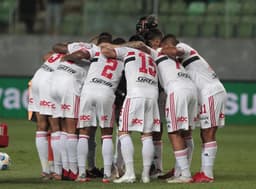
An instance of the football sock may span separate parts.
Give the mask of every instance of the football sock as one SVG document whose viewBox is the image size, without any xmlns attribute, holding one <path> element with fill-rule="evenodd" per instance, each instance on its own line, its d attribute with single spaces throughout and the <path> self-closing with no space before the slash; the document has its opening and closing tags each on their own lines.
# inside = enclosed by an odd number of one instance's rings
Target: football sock
<svg viewBox="0 0 256 189">
<path fill-rule="evenodd" d="M 134 151 L 134 147 L 131 138 L 129 134 L 125 134 L 121 136 L 120 135 L 119 139 L 121 143 L 121 150 L 122 154 L 125 164 L 126 170 L 125 175 L 130 176 L 131 176 L 135 175 L 134 168 L 133 159 Z"/>
<path fill-rule="evenodd" d="M 50 173 L 49 169 L 48 158 L 48 139 L 47 132 L 45 131 L 37 131 L 36 134 L 36 146 L 38 153 L 42 168 L 42 172 L 46 173 Z"/>
<path fill-rule="evenodd" d="M 113 157 L 113 148 L 112 135 L 105 135 L 103 136 L 102 137 L 102 153 L 104 165 L 104 174 L 109 177 L 111 176 L 111 169 Z"/>
<path fill-rule="evenodd" d="M 151 165 L 153 160 L 154 154 L 154 145 L 152 140 L 152 136 L 147 136 L 149 137 L 143 137 L 141 138 L 142 142 L 142 151 L 143 165 L 143 169 L 142 176 L 149 177 L 149 173 Z"/>
<path fill-rule="evenodd" d="M 64 168 L 67 172 L 69 169 L 68 157 L 67 148 L 67 132 L 62 131 L 61 133 L 60 140 L 61 157 L 62 164 L 63 170 Z"/>
<path fill-rule="evenodd" d="M 74 174 L 77 174 L 78 170 L 77 172 L 77 145 L 78 141 L 77 136 L 76 134 L 68 134 L 68 138 L 67 142 L 68 152 L 69 168 Z"/>
<path fill-rule="evenodd" d="M 77 153 L 78 161 L 79 175 L 83 175 L 81 174 L 85 173 L 86 163 L 86 158 L 88 155 L 88 140 L 89 136 L 85 135 L 81 135 L 80 133 L 79 138 L 77 146 Z"/>
<path fill-rule="evenodd" d="M 202 166 L 201 171 L 205 173 L 205 175 L 211 178 L 213 178 L 213 171 L 214 161 L 216 156 L 217 150 L 217 143 L 216 141 L 212 141 L 212 142 L 205 143 L 203 144 L 203 148 L 201 156 L 202 160 Z"/>
<path fill-rule="evenodd" d="M 52 132 L 51 135 L 51 142 L 53 151 L 54 159 L 54 172 L 59 175 L 63 174 L 62 173 L 61 155 L 60 146 L 60 131 L 55 131 L 57 132 Z"/>
<path fill-rule="evenodd" d="M 181 170 L 181 176 L 186 177 L 191 177 L 190 169 L 188 159 L 188 150 L 187 148 L 182 150 L 176 151 L 174 151 L 175 156 L 177 164 L 178 164 Z"/>
</svg>

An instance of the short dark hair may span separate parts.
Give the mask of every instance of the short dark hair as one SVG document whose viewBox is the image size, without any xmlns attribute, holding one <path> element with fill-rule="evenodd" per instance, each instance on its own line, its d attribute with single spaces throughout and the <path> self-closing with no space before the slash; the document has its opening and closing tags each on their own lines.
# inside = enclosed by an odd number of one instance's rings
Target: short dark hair
<svg viewBox="0 0 256 189">
<path fill-rule="evenodd" d="M 140 41 L 145 42 L 145 40 L 143 36 L 139 34 L 134 34 L 136 35 L 132 35 L 129 39 L 129 41 Z"/>
<path fill-rule="evenodd" d="M 176 46 L 179 42 L 174 34 L 166 34 L 163 38 L 162 37 L 161 44 L 166 43 L 168 41 L 169 41 L 174 45 Z"/>
<path fill-rule="evenodd" d="M 163 38 L 163 34 L 159 29 L 155 28 L 153 29 L 152 29 L 144 33 L 143 35 L 146 41 L 147 40 L 151 40 L 157 38 L 163 39 L 161 38 Z"/>
<path fill-rule="evenodd" d="M 149 16 L 144 16 L 139 19 L 136 24 L 136 32 L 139 33 L 143 33 L 145 31 L 152 30 L 150 29 L 157 28 L 158 24 L 158 21 L 156 16 L 154 15 L 147 15 Z"/>
<path fill-rule="evenodd" d="M 111 43 L 112 41 L 112 35 L 110 33 L 106 32 L 101 32 L 103 33 L 100 33 L 97 41 L 97 45 L 101 44 L 99 43 L 107 42 Z"/>
<path fill-rule="evenodd" d="M 124 38 L 118 37 L 114 39 L 113 38 L 112 44 L 122 44 L 126 42 L 126 40 Z"/>
</svg>

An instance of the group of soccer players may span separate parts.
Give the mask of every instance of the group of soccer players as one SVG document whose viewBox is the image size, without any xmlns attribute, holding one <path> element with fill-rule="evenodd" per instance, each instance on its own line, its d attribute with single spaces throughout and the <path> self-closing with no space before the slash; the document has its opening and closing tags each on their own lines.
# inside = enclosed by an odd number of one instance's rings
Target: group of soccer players
<svg viewBox="0 0 256 189">
<path fill-rule="evenodd" d="M 101 33 L 98 37 L 96 43 L 75 42 L 71 43 L 61 43 L 54 45 L 53 50 L 44 56 L 45 62 L 37 71 L 32 79 L 29 100 L 29 110 L 35 113 L 37 122 L 36 145 L 42 167 L 42 175 L 44 179 L 52 178 L 56 180 L 73 180 L 81 182 L 86 182 L 90 180 L 87 170 L 95 169 L 95 133 L 98 125 L 101 129 L 102 153 L 104 169 L 102 175 L 102 183 L 132 183 L 136 181 L 134 166 L 134 147 L 130 132 L 134 131 L 141 132 L 143 169 L 141 175 L 141 181 L 148 184 L 151 178 L 165 179 L 169 183 L 214 182 L 213 168 L 217 150 L 216 133 L 218 127 L 224 127 L 226 91 L 214 72 L 206 61 L 201 57 L 197 51 L 185 43 L 179 42 L 175 36 L 171 34 L 163 35 L 157 27 L 156 17 L 148 16 L 140 19 L 136 26 L 136 34 L 130 37 L 128 42 L 121 38 L 112 39 L 112 35 L 106 32 Z M 162 158 L 162 128 L 165 121 L 176 162 L 175 167 L 165 175 L 163 175 Z M 201 162 L 201 170 L 192 177 L 190 169 L 194 145 L 191 131 L 197 126 L 201 128 L 202 149 Z M 53 170 L 49 169 L 48 158 L 49 145 L 47 137 L 50 125 L 50 141 L 53 154 Z M 119 127 L 116 142 L 116 157 L 114 153 L 112 136 L 115 121 Z"/>
</svg>

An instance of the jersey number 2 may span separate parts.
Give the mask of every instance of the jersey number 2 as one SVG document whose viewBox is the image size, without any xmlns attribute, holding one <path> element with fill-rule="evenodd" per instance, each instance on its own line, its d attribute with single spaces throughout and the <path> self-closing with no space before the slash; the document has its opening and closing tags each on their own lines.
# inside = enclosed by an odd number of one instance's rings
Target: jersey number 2
<svg viewBox="0 0 256 189">
<path fill-rule="evenodd" d="M 101 74 L 103 76 L 109 79 L 111 79 L 113 75 L 112 71 L 115 71 L 117 67 L 117 65 L 118 63 L 116 59 L 107 59 L 107 63 L 106 61 L 107 64 L 104 68 Z"/>
</svg>

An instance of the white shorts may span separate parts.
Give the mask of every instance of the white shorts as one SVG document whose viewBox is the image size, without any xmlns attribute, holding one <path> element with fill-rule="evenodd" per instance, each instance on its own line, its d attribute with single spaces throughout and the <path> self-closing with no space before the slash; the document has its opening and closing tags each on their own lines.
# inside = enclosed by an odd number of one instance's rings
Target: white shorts
<svg viewBox="0 0 256 189">
<path fill-rule="evenodd" d="M 203 129 L 205 129 L 217 126 L 219 127 L 223 127 L 225 124 L 225 111 L 226 97 L 226 93 L 225 91 L 212 95 L 206 95 L 202 96 L 202 94 L 199 98 L 199 104 L 200 106 L 199 111 L 200 127 Z"/>
<path fill-rule="evenodd" d="M 174 132 L 180 130 L 188 130 L 189 126 L 193 129 L 195 126 L 195 120 L 197 115 L 198 109 L 198 105 L 197 94 L 196 89 L 190 88 L 183 88 L 185 89 L 180 88 L 180 89 L 175 90 L 175 92 L 170 92 L 167 97 L 166 102 L 166 111 L 167 129 L 168 133 L 170 132 Z"/>
<path fill-rule="evenodd" d="M 31 81 L 31 85 L 29 91 L 29 102 L 28 109 L 29 111 L 38 112 L 41 114 L 51 115 L 52 113 L 51 108 L 52 110 L 52 104 L 51 100 L 49 96 L 50 96 L 50 84 L 49 80 L 53 72 L 47 72 L 43 70 L 39 69 L 35 74 Z"/>
<path fill-rule="evenodd" d="M 135 98 L 132 98 L 126 97 L 122 108 L 120 117 L 119 122 L 119 131 L 137 131 L 143 133 L 160 132 L 160 121 L 158 105 L 157 99 L 143 98 L 139 97 Z"/>
<path fill-rule="evenodd" d="M 114 105 L 115 95 L 113 94 L 104 94 L 104 91 L 98 91 L 94 89 L 92 89 L 93 93 L 89 92 L 82 93 L 81 98 L 79 114 L 79 119 L 78 128 L 82 128 L 86 127 L 97 126 L 97 120 L 99 125 L 102 128 L 112 128 L 114 124 L 115 120 L 115 114 Z"/>
<path fill-rule="evenodd" d="M 56 118 L 78 118 L 78 117 L 80 98 L 81 89 L 84 81 L 80 81 L 73 77 L 60 72 L 56 70 L 52 78 L 51 87 L 51 98 L 53 99 L 53 103 L 55 107 L 53 111 L 53 117 Z"/>
</svg>

